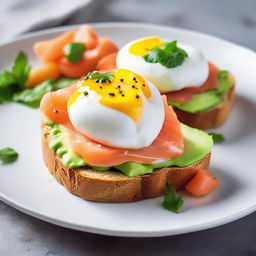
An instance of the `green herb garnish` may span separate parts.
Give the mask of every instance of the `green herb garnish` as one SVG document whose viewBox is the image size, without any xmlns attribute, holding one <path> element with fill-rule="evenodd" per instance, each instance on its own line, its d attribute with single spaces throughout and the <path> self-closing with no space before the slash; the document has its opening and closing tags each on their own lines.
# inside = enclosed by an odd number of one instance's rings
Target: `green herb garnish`
<svg viewBox="0 0 256 256">
<path fill-rule="evenodd" d="M 47 80 L 35 87 L 30 89 L 25 89 L 19 92 L 15 93 L 13 97 L 13 101 L 21 103 L 33 108 L 38 108 L 40 104 L 41 100 L 45 93 L 52 91 L 54 87 L 54 81 L 52 80 Z"/>
<path fill-rule="evenodd" d="M 13 95 L 13 101 L 21 103 L 33 108 L 38 108 L 40 105 L 41 100 L 46 92 L 54 91 L 68 86 L 75 80 L 71 79 L 64 78 L 57 81 L 55 81 L 51 79 L 45 81 L 33 88 L 29 89 L 25 89 L 21 91 L 17 92 Z"/>
<path fill-rule="evenodd" d="M 167 183 L 166 184 L 167 192 L 164 196 L 164 200 L 162 204 L 162 206 L 166 209 L 175 213 L 179 213 L 181 208 L 183 205 L 184 201 L 182 198 L 176 191 L 171 184 Z"/>
<path fill-rule="evenodd" d="M 20 51 L 16 58 L 14 64 L 12 68 L 12 72 L 16 79 L 16 81 L 20 88 L 23 89 L 26 81 L 27 81 L 31 67 L 28 63 L 27 57 L 26 57 L 25 53 L 21 52 Z"/>
<path fill-rule="evenodd" d="M 8 147 L 7 148 L 1 149 L 0 152 L 0 159 L 2 162 L 3 163 L 10 163 L 16 161 L 18 157 L 18 153 L 13 149 Z"/>
<path fill-rule="evenodd" d="M 176 102 L 168 100 L 168 104 L 179 109 L 189 113 L 196 113 L 204 110 L 209 109 L 215 106 L 226 100 L 225 92 L 227 92 L 233 87 L 234 87 L 235 82 L 232 77 L 232 75 L 227 71 L 223 70 L 218 72 L 218 88 L 214 89 L 209 89 L 203 92 L 193 95 L 192 99 L 190 101 L 186 102 Z"/>
<path fill-rule="evenodd" d="M 85 45 L 86 44 L 73 42 L 68 44 L 64 47 L 64 51 L 65 55 L 71 64 L 72 63 L 78 63 L 81 59 L 83 55 L 84 51 L 85 53 L 86 47 Z"/>
<path fill-rule="evenodd" d="M 222 134 L 214 133 L 209 133 L 210 137 L 211 135 L 214 143 L 215 144 L 222 143 L 225 139 L 223 135 Z"/>
<path fill-rule="evenodd" d="M 72 82 L 73 84 L 73 82 L 77 80 L 75 79 L 66 78 L 62 78 L 58 80 L 53 82 L 54 83 L 53 90 L 57 90 L 70 86 Z"/>
<path fill-rule="evenodd" d="M 187 56 L 189 55 L 185 51 L 177 46 L 177 41 L 174 41 L 166 43 L 164 45 L 151 49 L 148 54 L 144 56 L 144 60 L 147 62 L 152 63 L 158 63 L 168 68 L 174 68 L 182 64 Z"/>
<path fill-rule="evenodd" d="M 96 71 L 92 71 L 94 72 L 90 72 L 86 75 L 85 80 L 90 79 L 96 79 L 96 82 L 103 83 L 104 83 L 108 81 L 112 81 L 110 80 L 114 77 L 114 73 L 112 72 L 100 73 Z"/>
<path fill-rule="evenodd" d="M 14 93 L 23 89 L 24 89 L 26 80 L 27 81 L 29 73 L 31 69 L 31 68 L 28 63 L 26 56 L 23 52 L 19 52 L 19 53 L 15 59 L 14 64 L 12 68 L 12 71 L 2 71 L 0 74 L 0 103 L 11 101 Z"/>
</svg>

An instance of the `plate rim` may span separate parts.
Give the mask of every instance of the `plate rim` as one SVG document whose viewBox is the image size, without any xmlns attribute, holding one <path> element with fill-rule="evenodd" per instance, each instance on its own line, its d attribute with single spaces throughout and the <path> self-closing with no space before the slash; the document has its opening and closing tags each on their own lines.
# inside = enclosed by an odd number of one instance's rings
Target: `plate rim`
<svg viewBox="0 0 256 256">
<path fill-rule="evenodd" d="M 182 234 L 213 228 L 231 222 L 248 215 L 255 211 L 256 211 L 256 203 L 250 207 L 247 208 L 226 217 L 220 218 L 203 224 L 199 224 L 188 227 L 178 228 L 174 229 L 147 231 L 135 231 L 113 230 L 85 225 L 82 226 L 75 223 L 64 221 L 50 217 L 49 215 L 41 213 L 12 199 L 0 192 L 0 200 L 14 208 L 24 213 L 41 220 L 63 227 L 80 231 L 112 236 L 133 237 L 158 237 Z M 170 26 L 158 25 L 149 23 L 127 22 L 101 22 L 99 23 L 86 23 L 96 28 L 106 28 L 111 26 L 122 27 L 129 27 L 133 26 L 139 28 L 170 29 L 174 31 L 186 33 L 193 35 L 202 36 L 225 43 L 231 44 L 244 50 L 248 51 L 256 56 L 256 51 L 228 40 L 217 37 L 203 32 Z M 55 32 L 61 32 L 69 29 L 73 29 L 85 24 L 85 23 L 73 25 L 62 26 L 40 30 L 35 32 L 25 33 L 0 42 L 0 47 L 2 47 L 17 41 L 37 36 L 44 35 Z"/>
<path fill-rule="evenodd" d="M 190 233 L 210 229 L 235 221 L 248 215 L 256 211 L 256 204 L 251 207 L 229 216 L 216 220 L 202 224 L 198 224 L 190 227 L 178 228 L 170 230 L 141 231 L 133 231 L 113 230 L 101 228 L 97 228 L 92 226 L 83 226 L 70 222 L 63 221 L 53 218 L 46 214 L 41 214 L 41 213 L 14 201 L 7 196 L 4 196 L 2 192 L 0 192 L 0 200 L 12 207 L 28 215 L 40 220 L 62 227 L 84 232 L 88 232 L 90 233 L 110 236 L 131 237 L 161 237 L 177 235 Z"/>
<path fill-rule="evenodd" d="M 157 24 L 153 23 L 133 22 L 94 22 L 90 23 L 83 23 L 68 25 L 42 29 L 39 30 L 21 34 L 14 36 L 11 37 L 5 40 L 0 40 L 0 47 L 16 41 L 29 38 L 34 36 L 47 34 L 51 32 L 59 32 L 64 31 L 68 29 L 74 29 L 86 24 L 95 27 L 95 28 L 100 27 L 107 27 L 112 26 L 123 27 L 127 27 L 134 26 L 143 28 L 150 28 L 169 29 L 184 32 L 182 33 L 187 33 L 207 37 L 216 40 L 231 44 L 234 46 L 238 47 L 251 52 L 251 53 L 256 54 L 256 51 L 250 48 L 234 42 L 230 40 L 226 39 L 207 33 L 196 30 L 192 30 L 184 28 L 177 27 Z"/>
</svg>

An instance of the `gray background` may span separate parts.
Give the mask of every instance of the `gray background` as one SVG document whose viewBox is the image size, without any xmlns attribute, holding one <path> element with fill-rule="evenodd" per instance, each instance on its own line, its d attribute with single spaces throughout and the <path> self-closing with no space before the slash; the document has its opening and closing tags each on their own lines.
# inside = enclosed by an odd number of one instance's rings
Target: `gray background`
<svg viewBox="0 0 256 256">
<path fill-rule="evenodd" d="M 110 237 L 80 232 L 67 229 L 52 225 L 23 214 L 1 202 L 0 203 L 0 255 L 59 255 L 63 256 L 70 255 L 166 255 L 182 256 L 187 255 L 196 256 L 200 255 L 215 256 L 230 255 L 249 256 L 256 255 L 256 230 L 255 213 L 235 222 L 213 229 L 178 236 L 159 238 L 130 238 Z M 174 1 L 162 0 L 155 1 L 151 0 L 115 0 L 111 1 L 103 0 L 95 0 L 90 6 L 83 9 L 60 21 L 56 21 L 50 26 L 74 24 L 86 22 L 121 21 L 136 21 L 163 24 L 196 30 L 212 34 L 235 42 L 256 50 L 256 0 L 178 0 Z M 49 27 L 50 23 L 46 23 L 34 26 L 31 30 L 36 30 Z M 24 7 L 24 17 L 26 12 Z"/>
</svg>

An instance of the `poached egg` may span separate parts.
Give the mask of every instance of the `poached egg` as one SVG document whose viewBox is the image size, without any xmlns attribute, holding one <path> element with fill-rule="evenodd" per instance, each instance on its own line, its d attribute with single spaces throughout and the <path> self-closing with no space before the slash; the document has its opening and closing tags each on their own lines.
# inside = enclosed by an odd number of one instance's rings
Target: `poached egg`
<svg viewBox="0 0 256 256">
<path fill-rule="evenodd" d="M 135 73 L 125 69 L 120 69 L 110 73 L 105 73 L 105 79 L 103 79 L 104 75 L 96 72 L 92 72 L 83 80 L 79 83 L 70 98 L 68 104 L 68 112 L 70 120 L 74 127 L 82 134 L 98 142 L 111 147 L 139 149 L 150 145 L 155 140 L 162 128 L 165 114 L 163 100 L 157 88 L 150 82 Z"/>
<path fill-rule="evenodd" d="M 180 90 L 187 87 L 199 87 L 206 81 L 209 72 L 208 63 L 203 54 L 199 50 L 192 46 L 184 43 L 177 42 L 177 46 L 186 52 L 187 56 L 180 66 L 179 65 L 173 68 L 168 68 L 159 63 L 149 63 L 144 58 L 152 49 L 163 46 L 166 42 L 158 37 L 149 37 L 147 38 L 142 38 L 131 42 L 122 47 L 118 53 L 117 58 L 117 68 L 128 69 L 137 73 L 153 83 L 158 88 L 161 93 Z"/>
</svg>

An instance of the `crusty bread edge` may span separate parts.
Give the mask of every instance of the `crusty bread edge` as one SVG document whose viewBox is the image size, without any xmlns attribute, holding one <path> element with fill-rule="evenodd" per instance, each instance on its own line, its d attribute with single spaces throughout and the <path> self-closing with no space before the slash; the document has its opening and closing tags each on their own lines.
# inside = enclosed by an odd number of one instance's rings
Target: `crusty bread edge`
<svg viewBox="0 0 256 256">
<path fill-rule="evenodd" d="M 93 201 L 104 202 L 132 202 L 155 197 L 162 195 L 166 192 L 166 182 L 170 183 L 177 189 L 182 188 L 195 174 L 199 169 L 204 168 L 208 169 L 210 160 L 210 154 L 209 154 L 199 161 L 187 167 L 182 168 L 174 167 L 155 169 L 153 173 L 136 177 L 128 177 L 120 172 L 108 171 L 104 172 L 96 171 L 89 167 L 86 167 L 75 169 L 64 166 L 61 160 L 49 146 L 48 139 L 50 128 L 43 124 L 42 125 L 42 144 L 43 158 L 46 165 L 50 172 L 56 179 L 60 183 L 69 191 L 74 194 L 79 196 L 84 199 Z"/>
<path fill-rule="evenodd" d="M 233 87 L 225 93 L 223 102 L 212 108 L 202 111 L 196 113 L 192 113 L 186 112 L 174 107 L 174 110 L 180 122 L 184 123 L 190 126 L 195 128 L 204 130 L 207 129 L 221 126 L 227 119 L 229 115 L 232 108 L 233 100 L 234 100 L 235 88 Z"/>
</svg>

